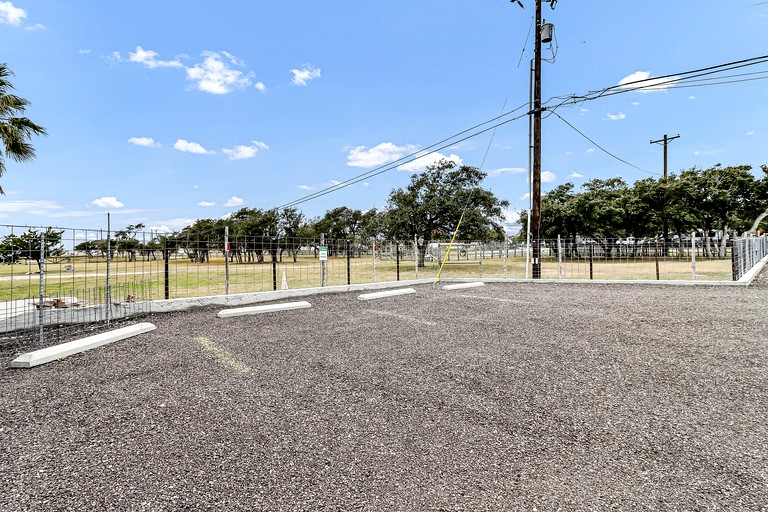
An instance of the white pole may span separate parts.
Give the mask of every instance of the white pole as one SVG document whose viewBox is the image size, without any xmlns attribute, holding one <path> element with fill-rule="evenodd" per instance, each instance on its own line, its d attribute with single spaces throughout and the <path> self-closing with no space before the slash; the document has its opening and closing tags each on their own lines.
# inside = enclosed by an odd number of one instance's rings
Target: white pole
<svg viewBox="0 0 768 512">
<path fill-rule="evenodd" d="M 414 235 L 414 249 L 415 271 L 415 278 L 418 279 L 419 277 L 419 265 L 418 267 L 419 259 L 419 253 L 418 246 L 417 235 Z"/>
<path fill-rule="evenodd" d="M 376 281 L 376 267 L 375 263 L 376 251 L 376 240 L 373 236 L 371 239 L 372 253 L 372 282 L 375 283 Z"/>
<path fill-rule="evenodd" d="M 562 250 L 561 237 L 558 233 L 558 275 L 561 280 L 563 278 L 562 259 Z"/>
<path fill-rule="evenodd" d="M 696 280 L 696 243 L 695 230 L 691 236 L 691 250 L 692 272 L 692 280 Z"/>
</svg>

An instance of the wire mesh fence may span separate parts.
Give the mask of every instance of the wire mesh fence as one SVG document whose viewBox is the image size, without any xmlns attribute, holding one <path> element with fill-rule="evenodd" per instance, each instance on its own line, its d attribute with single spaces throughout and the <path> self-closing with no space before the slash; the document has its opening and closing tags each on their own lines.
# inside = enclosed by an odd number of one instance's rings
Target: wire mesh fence
<svg viewBox="0 0 768 512">
<path fill-rule="evenodd" d="M 274 290 L 440 278 L 495 278 L 522 279 L 530 277 L 530 250 L 516 239 L 489 241 L 439 241 L 362 239 L 353 237 L 343 240 L 240 236 L 217 234 L 202 236 L 157 234 L 151 232 L 39 228 L 24 226 L 0 226 L 0 347 L 24 343 L 48 344 L 78 333 L 151 312 L 152 300 L 249 293 Z M 737 280 L 768 253 L 768 238 L 735 239 L 730 243 L 692 237 L 667 241 L 624 239 L 559 239 L 542 241 L 541 266 L 543 279 L 686 280 L 716 281 Z"/>
</svg>

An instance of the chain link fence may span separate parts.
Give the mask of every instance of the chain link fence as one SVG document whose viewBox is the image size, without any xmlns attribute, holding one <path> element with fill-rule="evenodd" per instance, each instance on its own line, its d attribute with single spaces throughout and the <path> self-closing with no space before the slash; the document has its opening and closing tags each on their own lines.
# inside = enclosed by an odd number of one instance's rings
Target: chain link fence
<svg viewBox="0 0 768 512">
<path fill-rule="evenodd" d="M 149 232 L 0 226 L 0 350 L 22 345 L 45 345 L 151 312 L 152 301 L 288 289 L 440 278 L 491 278 L 524 279 L 530 277 L 530 250 L 516 239 L 491 241 L 463 241 L 383 240 L 354 237 L 341 240 L 324 238 L 310 239 L 212 234 L 205 236 L 176 236 Z M 665 244 L 656 240 L 572 238 L 542 241 L 542 279 L 675 280 L 725 281 L 737 280 L 768 253 L 768 238 L 736 239 L 726 244 L 693 237 L 672 240 Z"/>
</svg>

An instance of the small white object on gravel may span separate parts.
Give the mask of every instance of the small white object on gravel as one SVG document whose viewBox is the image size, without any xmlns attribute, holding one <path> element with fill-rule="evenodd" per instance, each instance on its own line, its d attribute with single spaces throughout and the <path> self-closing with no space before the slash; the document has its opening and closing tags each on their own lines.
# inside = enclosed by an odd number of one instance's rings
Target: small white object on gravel
<svg viewBox="0 0 768 512">
<path fill-rule="evenodd" d="M 154 324 L 144 322 L 88 337 L 23 354 L 10 362 L 10 366 L 16 368 L 30 368 L 88 350 L 133 336 L 157 329 Z"/>
<path fill-rule="evenodd" d="M 446 285 L 441 288 L 444 290 L 451 290 L 471 288 L 480 287 L 486 286 L 484 282 L 469 282 L 467 283 L 462 283 L 456 284 Z"/>
<path fill-rule="evenodd" d="M 412 288 L 406 288 L 402 289 L 397 289 L 379 292 L 364 294 L 358 296 L 358 299 L 363 301 L 389 297 L 394 296 L 416 293 L 416 290 Z"/>
<path fill-rule="evenodd" d="M 217 316 L 220 318 L 224 318 L 272 312 L 283 311 L 312 307 L 310 303 L 305 301 L 294 302 L 284 303 L 229 309 L 220 311 Z"/>
</svg>

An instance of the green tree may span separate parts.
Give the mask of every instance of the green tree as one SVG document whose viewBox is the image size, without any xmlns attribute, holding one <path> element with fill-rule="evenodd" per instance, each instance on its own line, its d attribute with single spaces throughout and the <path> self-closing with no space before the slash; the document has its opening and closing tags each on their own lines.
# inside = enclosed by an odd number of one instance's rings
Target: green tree
<svg viewBox="0 0 768 512">
<path fill-rule="evenodd" d="M 35 151 L 29 140 L 33 135 L 47 135 L 46 130 L 22 115 L 30 103 L 25 99 L 10 93 L 14 88 L 9 79 L 13 74 L 6 64 L 0 64 L 0 138 L 2 138 L 3 149 L 0 153 L 0 177 L 4 175 L 6 170 L 6 157 L 18 162 L 31 161 L 35 156 Z M 0 185 L 0 195 L 5 193 Z"/>
<path fill-rule="evenodd" d="M 498 199 L 492 192 L 479 187 L 486 174 L 472 166 L 457 166 L 454 162 L 443 160 L 421 173 L 412 175 L 410 184 L 404 189 L 395 189 L 390 193 L 386 218 L 386 232 L 392 238 L 411 239 L 415 235 L 419 241 L 420 266 L 424 265 L 425 245 L 432 239 L 451 237 L 463 216 L 457 236 L 462 239 L 504 239 L 503 219 L 505 210 L 509 205 L 508 201 Z"/>
</svg>

